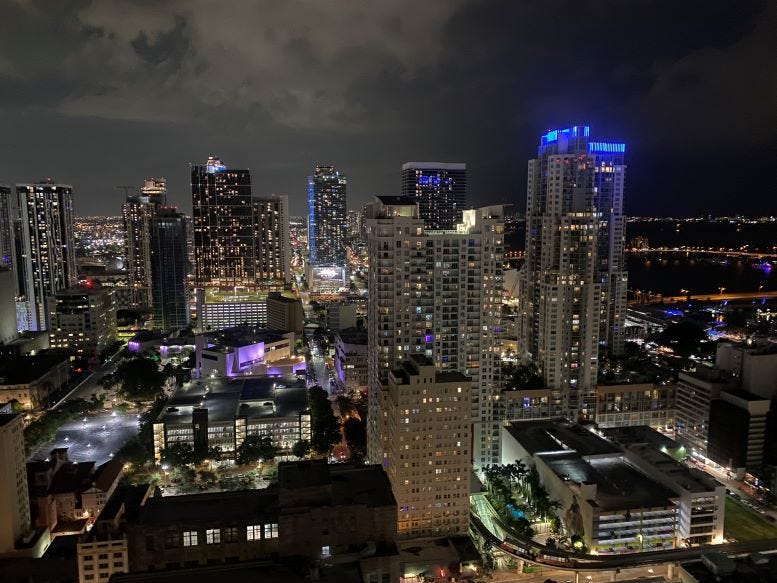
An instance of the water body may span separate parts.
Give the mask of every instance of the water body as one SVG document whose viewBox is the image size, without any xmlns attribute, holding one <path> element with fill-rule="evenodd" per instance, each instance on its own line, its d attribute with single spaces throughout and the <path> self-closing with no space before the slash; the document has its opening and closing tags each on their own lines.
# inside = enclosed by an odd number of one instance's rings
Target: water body
<svg viewBox="0 0 777 583">
<path fill-rule="evenodd" d="M 630 289 L 648 291 L 665 295 L 681 295 L 680 289 L 690 290 L 691 294 L 718 294 L 722 286 L 729 292 L 757 292 L 761 286 L 763 291 L 777 291 L 777 264 L 745 259 L 703 256 L 699 254 L 671 253 L 665 254 L 651 253 L 646 255 L 631 254 L 627 256 Z"/>
</svg>

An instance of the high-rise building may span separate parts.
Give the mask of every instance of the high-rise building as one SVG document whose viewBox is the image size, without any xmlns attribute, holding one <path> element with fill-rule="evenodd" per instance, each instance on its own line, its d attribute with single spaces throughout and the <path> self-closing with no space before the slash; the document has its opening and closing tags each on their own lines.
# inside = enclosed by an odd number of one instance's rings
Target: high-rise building
<svg viewBox="0 0 777 583">
<path fill-rule="evenodd" d="M 22 305 L 22 319 L 25 329 L 38 331 L 47 329 L 47 299 L 59 290 L 75 284 L 77 280 L 73 232 L 72 187 L 47 181 L 38 183 L 16 185 L 18 219 L 15 230 L 17 251 L 16 266 Z"/>
<path fill-rule="evenodd" d="M 14 225 L 13 196 L 10 186 L 6 185 L 0 185 L 0 268 L 9 266 L 13 264 L 14 248 Z"/>
<path fill-rule="evenodd" d="M 408 538 L 466 535 L 469 524 L 469 502 L 471 465 L 470 448 L 470 395 L 471 379 L 458 372 L 449 372 L 436 369 L 432 360 L 417 353 L 401 364 L 399 368 L 389 372 L 386 385 L 387 403 L 388 453 L 385 466 L 398 506 L 398 536 Z"/>
<path fill-rule="evenodd" d="M 369 373 L 368 457 L 373 463 L 387 463 L 389 434 L 386 422 L 390 405 L 386 385 L 389 372 L 413 355 L 421 355 L 432 359 L 437 368 L 446 372 L 458 372 L 472 379 L 470 418 L 473 426 L 472 458 L 477 466 L 499 462 L 499 403 L 500 379 L 498 341 L 502 288 L 502 257 L 504 245 L 503 208 L 495 206 L 464 211 L 461 222 L 455 230 L 437 231 L 426 230 L 416 202 L 408 197 L 378 197 L 368 209 L 369 295 L 368 309 Z"/>
<path fill-rule="evenodd" d="M 59 290 L 49 299 L 49 339 L 51 348 L 60 348 L 68 350 L 74 355 L 85 360 L 96 361 L 101 351 L 114 342 L 116 338 L 116 308 L 113 289 L 88 282 L 88 283 Z"/>
<path fill-rule="evenodd" d="M 3 470 L 0 474 L 0 554 L 14 551 L 17 544 L 31 530 L 30 507 L 26 471 L 25 446 L 23 434 L 23 415 L 16 413 L 0 413 L 0 463 Z"/>
<path fill-rule="evenodd" d="M 466 163 L 416 162 L 409 162 L 402 165 L 402 195 L 415 199 L 419 206 L 419 213 L 427 229 L 444 230 L 452 230 L 460 222 L 466 203 Z"/>
<path fill-rule="evenodd" d="M 255 275 L 258 284 L 271 286 L 291 283 L 288 197 L 274 194 L 269 196 L 253 196 L 256 270 Z"/>
<path fill-rule="evenodd" d="M 188 266 L 186 223 L 184 215 L 169 207 L 158 207 L 150 223 L 150 267 L 152 298 L 155 326 L 167 331 L 186 327 L 189 323 L 188 288 L 186 279 Z"/>
<path fill-rule="evenodd" d="M 152 303 L 151 249 L 150 236 L 151 223 L 158 207 L 165 204 L 166 194 L 166 183 L 164 178 L 149 178 L 144 181 L 140 195 L 128 196 L 126 203 L 122 206 L 122 211 L 125 230 L 126 264 L 128 283 L 131 289 L 131 305 L 150 307 Z"/>
<path fill-rule="evenodd" d="M 212 286 L 225 287 L 255 284 L 255 251 L 254 210 L 252 202 L 250 174 L 248 170 L 229 169 L 216 157 L 209 157 L 207 164 L 191 166 L 195 261 L 195 286 L 199 288 Z"/>
<path fill-rule="evenodd" d="M 309 216 L 308 220 L 310 259 L 310 264 L 316 266 L 344 266 L 346 261 L 345 243 L 347 236 L 347 220 L 346 197 L 347 177 L 341 174 L 332 166 L 316 166 L 313 175 L 308 178 L 308 194 Z"/>
<path fill-rule="evenodd" d="M 623 351 L 627 279 L 624 260 L 625 221 L 623 214 L 624 164 L 625 144 L 601 141 L 591 136 L 590 126 L 574 126 L 551 131 L 542 136 L 537 158 L 529 160 L 526 225 L 526 261 L 520 275 L 521 319 L 521 346 L 525 357 L 536 363 L 548 387 L 560 395 L 564 413 L 572 417 L 592 418 L 600 351 L 606 351 L 619 356 Z"/>
</svg>

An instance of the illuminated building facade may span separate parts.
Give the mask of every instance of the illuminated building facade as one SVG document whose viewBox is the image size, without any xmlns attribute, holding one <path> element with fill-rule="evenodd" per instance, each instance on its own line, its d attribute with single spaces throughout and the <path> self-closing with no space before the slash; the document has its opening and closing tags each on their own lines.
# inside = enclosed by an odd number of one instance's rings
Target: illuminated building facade
<svg viewBox="0 0 777 583">
<path fill-rule="evenodd" d="M 427 229 L 442 230 L 454 229 L 461 219 L 466 203 L 466 163 L 409 162 L 402 165 L 402 195 L 415 199 L 419 206 L 419 214 Z"/>
<path fill-rule="evenodd" d="M 115 341 L 117 328 L 116 317 L 116 308 L 113 290 L 109 288 L 102 288 L 98 285 L 89 283 L 60 290 L 49 300 L 50 316 L 49 340 L 51 348 L 60 348 L 68 350 L 76 357 L 91 361 L 96 361 L 101 351 L 106 348 Z"/>
<path fill-rule="evenodd" d="M 210 157 L 206 164 L 191 166 L 195 262 L 195 287 L 251 285 L 255 284 L 254 227 L 253 216 L 254 212 L 249 170 L 228 169 L 217 157 Z"/>
<path fill-rule="evenodd" d="M 502 293 L 502 257 L 504 245 L 503 209 L 500 205 L 465 211 L 455 231 L 427 231 L 419 214 L 418 204 L 409 197 L 378 197 L 368 209 L 369 288 L 368 319 L 369 362 L 368 457 L 372 462 L 383 463 L 387 458 L 388 430 L 386 426 L 388 394 L 382 389 L 389 373 L 414 354 L 431 358 L 438 370 L 460 372 L 472 380 L 470 415 L 474 440 L 472 459 L 477 466 L 499 462 L 500 381 L 498 340 Z"/>
<path fill-rule="evenodd" d="M 11 188 L 7 185 L 0 185 L 0 268 L 7 267 L 13 264 L 14 248 L 14 239 L 13 235 L 14 221 L 14 216 L 12 208 L 13 195 Z"/>
<path fill-rule="evenodd" d="M 151 261 L 151 285 L 155 327 L 165 330 L 174 330 L 186 327 L 189 323 L 189 295 L 187 283 L 187 245 L 186 220 L 183 214 L 176 212 L 176 208 L 166 207 L 156 208 L 155 214 L 151 221 L 150 235 Z"/>
<path fill-rule="evenodd" d="M 470 440 L 470 395 L 471 379 L 458 372 L 438 371 L 429 357 L 414 354 L 398 368 L 389 372 L 384 390 L 387 394 L 388 454 L 384 465 L 397 501 L 398 521 L 397 532 L 400 537 L 409 538 L 466 535 L 469 524 L 469 478 L 471 473 Z"/>
<path fill-rule="evenodd" d="M 521 318 L 521 344 L 525 358 L 532 359 L 538 366 L 547 386 L 561 397 L 566 415 L 592 420 L 600 351 L 618 355 L 623 353 L 627 279 L 624 256 L 625 220 L 623 215 L 624 165 L 625 144 L 599 141 L 592 137 L 589 126 L 574 126 L 569 128 L 551 131 L 542 136 L 537 158 L 529 161 L 526 226 L 526 261 L 520 276 Z"/>
<path fill-rule="evenodd" d="M 308 178 L 308 195 L 309 215 L 308 219 L 310 262 L 313 266 L 344 266 L 346 261 L 345 243 L 348 231 L 346 200 L 347 177 L 341 174 L 332 166 L 316 166 L 313 175 Z"/>
<path fill-rule="evenodd" d="M 262 196 L 253 196 L 256 269 L 255 276 L 259 285 L 269 285 L 286 284 L 291 283 L 288 197 L 279 195 Z"/>
<path fill-rule="evenodd" d="M 147 178 L 141 188 L 141 195 L 128 196 L 126 203 L 122 207 L 125 235 L 126 257 L 127 283 L 131 290 L 131 305 L 148 307 L 152 306 L 151 239 L 151 224 L 157 209 L 166 203 L 166 183 L 164 178 Z"/>
<path fill-rule="evenodd" d="M 21 300 L 20 321 L 24 324 L 23 329 L 38 331 L 47 329 L 47 299 L 59 290 L 75 284 L 77 280 L 73 231 L 72 186 L 46 182 L 16 185 L 18 220 L 15 230 L 17 251 L 17 271 Z"/>
</svg>

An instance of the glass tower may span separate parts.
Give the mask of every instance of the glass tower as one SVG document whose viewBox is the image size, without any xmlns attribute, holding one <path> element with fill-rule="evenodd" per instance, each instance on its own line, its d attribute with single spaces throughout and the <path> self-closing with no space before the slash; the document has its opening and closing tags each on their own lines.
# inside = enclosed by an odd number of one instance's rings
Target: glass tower
<svg viewBox="0 0 777 583">
<path fill-rule="evenodd" d="M 333 166 L 316 166 L 313 175 L 308 178 L 309 232 L 310 264 L 314 266 L 344 266 L 346 261 L 345 243 L 347 236 L 347 219 L 346 198 L 347 178 L 336 170 Z"/>
</svg>

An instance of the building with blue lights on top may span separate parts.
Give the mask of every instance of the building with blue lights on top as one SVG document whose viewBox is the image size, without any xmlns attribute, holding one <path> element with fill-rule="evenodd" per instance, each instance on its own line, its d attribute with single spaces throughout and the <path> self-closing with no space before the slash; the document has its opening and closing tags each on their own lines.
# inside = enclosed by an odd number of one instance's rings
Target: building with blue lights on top
<svg viewBox="0 0 777 583">
<path fill-rule="evenodd" d="M 308 197 L 309 213 L 308 228 L 309 232 L 310 266 L 344 266 L 346 261 L 345 243 L 347 235 L 347 215 L 346 200 L 347 178 L 333 167 L 320 165 L 315 167 L 313 176 L 308 177 Z"/>
<path fill-rule="evenodd" d="M 520 276 L 521 320 L 521 338 L 524 357 L 536 363 L 548 387 L 558 394 L 562 407 L 561 413 L 571 417 L 592 418 L 600 352 L 621 355 L 624 348 L 624 324 L 626 305 L 627 276 L 624 256 L 625 224 L 623 209 L 625 143 L 604 141 L 592 135 L 589 126 L 573 126 L 548 132 L 541 137 L 537 158 L 529 160 L 526 230 L 526 261 Z"/>
<path fill-rule="evenodd" d="M 457 224 L 461 222 L 462 212 L 466 203 L 466 163 L 409 162 L 402 165 L 402 195 L 413 199 L 419 204 L 419 216 L 424 222 L 425 228 L 432 230 L 455 230 Z"/>
</svg>

